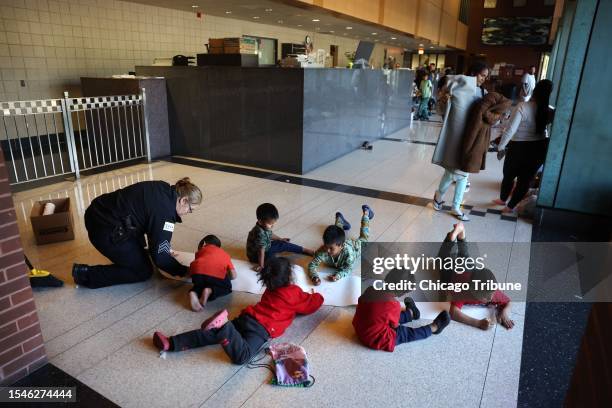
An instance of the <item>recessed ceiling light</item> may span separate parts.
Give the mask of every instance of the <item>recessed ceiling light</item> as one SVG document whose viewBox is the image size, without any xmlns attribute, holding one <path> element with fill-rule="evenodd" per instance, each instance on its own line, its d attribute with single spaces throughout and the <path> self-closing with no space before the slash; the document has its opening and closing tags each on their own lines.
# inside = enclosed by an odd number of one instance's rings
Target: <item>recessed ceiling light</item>
<svg viewBox="0 0 612 408">
<path fill-rule="evenodd" d="M 395 40 L 398 38 L 395 37 L 391 37 L 391 40 Z"/>
<path fill-rule="evenodd" d="M 420 47 L 423 47 L 423 44 L 419 44 Z"/>
<path fill-rule="evenodd" d="M 346 27 L 347 30 L 350 30 L 354 27 L 349 26 Z"/>
<path fill-rule="evenodd" d="M 193 5 L 190 7 L 195 8 L 199 8 L 199 5 Z"/>
<path fill-rule="evenodd" d="M 428 47 L 431 49 L 432 49 L 436 48 L 433 46 Z"/>
<path fill-rule="evenodd" d="M 277 23 L 282 24 L 285 22 L 282 20 L 277 20 Z"/>
<path fill-rule="evenodd" d="M 333 30 L 328 31 L 331 33 L 332 33 L 336 32 Z"/>
<path fill-rule="evenodd" d="M 377 33 L 376 32 L 372 32 L 371 35 L 377 35 Z"/>
<path fill-rule="evenodd" d="M 254 16 L 251 18 L 256 19 L 260 19 L 260 17 L 258 16 Z"/>
<path fill-rule="evenodd" d="M 302 27 L 302 24 L 298 24 L 297 27 Z"/>
<path fill-rule="evenodd" d="M 319 19 L 312 19 L 312 22 L 318 22 L 321 20 Z"/>
<path fill-rule="evenodd" d="M 225 11 L 225 14 L 232 14 L 232 11 Z"/>
<path fill-rule="evenodd" d="M 271 8 L 266 8 L 265 10 L 266 12 L 270 12 L 274 10 Z"/>
</svg>

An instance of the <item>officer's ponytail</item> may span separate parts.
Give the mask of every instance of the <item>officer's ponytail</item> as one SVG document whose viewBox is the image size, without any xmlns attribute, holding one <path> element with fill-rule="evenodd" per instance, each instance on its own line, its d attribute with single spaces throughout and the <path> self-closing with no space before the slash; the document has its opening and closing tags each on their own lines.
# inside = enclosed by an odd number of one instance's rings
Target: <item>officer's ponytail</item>
<svg viewBox="0 0 612 408">
<path fill-rule="evenodd" d="M 202 200 L 202 193 L 200 189 L 194 184 L 190 181 L 189 177 L 184 177 L 176 182 L 175 187 L 179 197 L 180 198 L 187 197 L 190 205 L 199 205 Z"/>
</svg>

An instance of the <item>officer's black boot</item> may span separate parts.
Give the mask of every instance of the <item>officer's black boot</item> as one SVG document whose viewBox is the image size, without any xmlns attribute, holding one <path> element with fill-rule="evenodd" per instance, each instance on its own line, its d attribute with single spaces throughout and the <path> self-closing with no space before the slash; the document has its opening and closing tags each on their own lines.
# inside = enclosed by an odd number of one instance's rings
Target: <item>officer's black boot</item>
<svg viewBox="0 0 612 408">
<path fill-rule="evenodd" d="M 74 263 L 72 270 L 72 276 L 74 281 L 76 285 L 88 286 L 88 282 L 87 275 L 89 271 L 88 265 L 82 264 L 78 264 Z"/>
</svg>

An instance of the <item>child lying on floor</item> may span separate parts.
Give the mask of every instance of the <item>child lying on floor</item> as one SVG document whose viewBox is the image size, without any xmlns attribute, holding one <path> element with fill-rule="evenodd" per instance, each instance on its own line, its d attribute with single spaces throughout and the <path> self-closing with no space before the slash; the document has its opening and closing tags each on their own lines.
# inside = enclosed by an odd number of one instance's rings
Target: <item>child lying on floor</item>
<svg viewBox="0 0 612 408">
<path fill-rule="evenodd" d="M 249 362 L 270 339 L 281 336 L 290 325 L 297 314 L 310 314 L 319 309 L 323 302 L 323 296 L 317 293 L 306 293 L 298 286 L 293 284 L 292 267 L 288 259 L 283 257 L 267 259 L 263 269 L 258 272 L 259 278 L 266 288 L 259 302 L 244 309 L 238 317 L 228 322 L 228 312 L 224 310 L 218 312 L 203 322 L 201 328 L 169 337 L 160 332 L 155 332 L 153 338 L 154 345 L 161 351 L 181 351 L 193 348 L 216 344 L 220 344 L 231 360 L 235 364 L 241 365 Z"/>
<path fill-rule="evenodd" d="M 189 293 L 192 310 L 197 311 L 201 311 L 207 302 L 228 294 L 232 292 L 232 287 L 231 280 L 237 279 L 236 271 L 231 261 L 229 254 L 222 250 L 219 238 L 214 235 L 207 235 L 200 242 L 198 246 L 198 250 L 195 255 L 195 259 L 191 262 L 189 270 L 192 278 L 193 286 Z"/>
<path fill-rule="evenodd" d="M 452 320 L 485 330 L 489 329 L 490 325 L 490 320 L 486 318 L 480 319 L 476 319 L 464 314 L 461 310 L 464 305 L 481 305 L 485 306 L 494 305 L 496 309 L 496 316 L 498 323 L 507 329 L 512 329 L 514 325 L 514 321 L 510 318 L 510 308 L 511 302 L 509 297 L 499 290 L 485 290 L 481 288 L 475 289 L 473 284 L 469 284 L 471 289 L 468 293 L 464 292 L 457 296 L 451 301 L 450 314 Z M 457 247 L 457 252 L 456 256 L 466 258 L 470 257 L 468 250 L 464 224 L 460 222 L 455 224 L 453 230 L 448 233 L 438 256 L 442 258 L 450 256 L 455 246 Z M 475 268 L 473 270 L 464 272 L 460 274 L 453 271 L 445 271 L 445 279 L 457 282 L 492 281 L 496 281 L 495 277 L 491 270 L 486 268 L 480 269 Z"/>
<path fill-rule="evenodd" d="M 405 309 L 401 308 L 396 298 L 406 292 L 401 291 L 376 290 L 370 285 L 359 298 L 355 314 L 352 323 L 358 337 L 365 346 L 373 349 L 393 352 L 396 345 L 424 339 L 434 334 L 440 334 L 450 322 L 450 317 L 447 311 L 440 312 L 431 324 L 415 328 L 402 325 L 420 318 L 420 312 L 412 298 L 408 297 L 404 299 Z M 385 278 L 386 282 L 399 283 L 402 279 L 402 271 L 394 269 Z"/>
<path fill-rule="evenodd" d="M 313 256 L 314 251 L 289 242 L 290 238 L 282 238 L 276 235 L 271 230 L 279 218 L 279 212 L 273 204 L 265 203 L 258 206 L 256 210 L 257 221 L 255 225 L 248 234 L 246 246 L 247 257 L 249 261 L 257 265 L 252 269 L 259 272 L 263 267 L 266 260 L 283 252 L 288 252 Z"/>
<path fill-rule="evenodd" d="M 323 235 L 323 246 L 316 251 L 314 258 L 310 263 L 308 267 L 308 274 L 313 284 L 316 286 L 320 285 L 321 280 L 317 272 L 318 267 L 323 263 L 335 268 L 336 272 L 330 276 L 330 281 L 336 281 L 350 274 L 355 262 L 360 260 L 361 250 L 362 243 L 367 242 L 369 235 L 369 222 L 374 216 L 373 210 L 367 205 L 362 205 L 362 211 L 363 211 L 359 238 L 346 240 L 344 230 L 348 231 L 352 227 L 340 212 L 336 212 L 335 225 L 331 225 L 326 228 Z"/>
</svg>

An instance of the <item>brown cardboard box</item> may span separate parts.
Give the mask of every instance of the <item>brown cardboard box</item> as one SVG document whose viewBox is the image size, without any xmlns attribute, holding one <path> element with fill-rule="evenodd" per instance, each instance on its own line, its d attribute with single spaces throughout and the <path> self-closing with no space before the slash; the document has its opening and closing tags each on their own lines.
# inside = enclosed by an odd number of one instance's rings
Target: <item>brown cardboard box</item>
<svg viewBox="0 0 612 408">
<path fill-rule="evenodd" d="M 70 203 L 70 198 L 63 198 L 59 199 L 54 199 L 35 202 L 32 208 L 30 218 L 34 235 L 38 245 L 69 240 L 74 240 L 74 225 Z M 52 202 L 56 206 L 54 214 L 42 216 L 44 206 L 47 202 Z"/>
<path fill-rule="evenodd" d="M 217 39 L 213 38 L 209 38 L 209 47 L 212 48 L 223 48 L 224 44 L 224 40 L 223 38 Z"/>
</svg>

